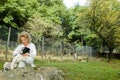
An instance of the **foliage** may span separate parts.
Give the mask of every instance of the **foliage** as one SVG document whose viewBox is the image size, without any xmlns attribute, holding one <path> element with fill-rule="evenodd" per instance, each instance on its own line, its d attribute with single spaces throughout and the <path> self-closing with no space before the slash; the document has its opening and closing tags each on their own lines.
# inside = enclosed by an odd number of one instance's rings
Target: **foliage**
<svg viewBox="0 0 120 80">
<path fill-rule="evenodd" d="M 93 2 L 91 4 L 91 9 L 90 9 L 92 14 L 90 16 L 92 17 L 88 19 L 92 19 L 89 21 L 91 21 L 90 28 L 92 30 L 99 36 L 108 47 L 108 48 L 113 49 L 118 45 L 114 44 L 117 43 L 117 40 L 115 40 L 120 38 L 120 36 L 115 33 L 120 33 L 119 28 L 119 21 L 120 11 L 118 11 L 118 7 L 115 7 L 116 5 L 119 6 L 118 2 L 119 3 L 117 0 L 114 0 L 114 3 L 112 3 L 113 1 L 112 2 L 108 0 L 108 1 L 101 0 L 100 2 L 93 0 Z M 102 3 L 104 4 L 101 4 Z"/>
<path fill-rule="evenodd" d="M 3 4 L 5 5 L 1 5 L 0 8 L 0 22 L 1 24 L 0 25 L 8 27 L 18 28 L 23 26 L 27 20 L 33 13 L 36 9 L 37 5 L 37 1 L 35 0 L 30 0 L 32 1 L 26 0 L 8 0 Z"/>
<path fill-rule="evenodd" d="M 35 16 L 31 18 L 29 18 L 29 19 L 27 23 L 26 22 L 26 27 L 25 27 L 27 31 L 31 33 L 32 37 L 33 35 L 34 37 L 37 41 L 41 41 L 41 37 L 44 36 L 50 38 L 48 37 L 62 36 L 59 34 L 62 34 L 62 30 L 60 26 L 61 25 L 58 25 L 54 23 L 47 21 L 45 21 L 47 20 L 39 16 Z"/>
<path fill-rule="evenodd" d="M 84 21 L 86 17 L 85 17 L 87 13 L 88 7 L 86 6 L 80 6 L 76 5 L 74 9 L 69 10 L 69 14 L 70 12 L 69 16 L 71 16 L 67 19 L 71 19 L 67 21 L 70 27 L 66 27 L 70 29 L 68 30 L 70 30 L 68 34 L 68 38 L 70 42 L 79 43 L 79 45 L 84 45 L 85 47 L 85 45 L 94 47 L 95 49 L 99 49 L 100 48 L 100 44 L 101 40 L 99 38 L 96 34 L 93 33 L 95 32 L 90 31 L 90 28 L 89 30 L 88 26 Z M 96 44 L 97 42 L 97 46 Z"/>
<path fill-rule="evenodd" d="M 101 39 L 103 44 L 107 46 L 110 52 L 109 57 L 109 61 L 110 59 L 111 53 L 112 53 L 114 48 L 117 48 L 115 47 L 120 45 L 119 44 L 120 35 L 117 34 L 120 33 L 119 28 L 120 24 L 119 26 L 119 19 L 120 13 L 119 8 L 120 2 L 119 2 L 116 0 L 100 0 L 102 1 L 95 0 L 91 0 L 90 3 L 90 4 L 87 11 L 86 12 L 85 16 L 84 14 L 82 21 L 83 19 L 84 25 L 85 23 L 87 27 L 92 31 Z"/>
<path fill-rule="evenodd" d="M 41 40 L 41 36 L 50 37 L 58 37 L 62 36 L 63 32 L 61 26 L 62 21 L 61 20 L 62 16 L 64 13 L 65 7 L 62 2 L 61 0 L 53 0 L 45 2 L 45 0 L 38 0 L 40 6 L 39 7 L 38 11 L 34 14 L 33 15 L 33 16 L 29 18 L 29 19 L 25 26 L 25 29 L 31 33 L 36 39 L 37 40 L 41 41 L 39 40 Z"/>
<path fill-rule="evenodd" d="M 1 37 L 0 38 L 4 40 L 7 40 L 8 32 L 8 28 L 11 27 L 12 27 L 11 35 L 11 39 L 10 40 L 14 41 L 12 40 L 16 41 L 17 40 L 16 36 L 17 38 L 17 33 L 21 31 L 21 29 L 25 24 L 30 16 L 37 10 L 38 6 L 37 0 L 29 0 L 31 1 L 27 0 L 0 0 L 1 5 L 0 6 L 0 31 L 1 29 L 0 34 Z"/>
<path fill-rule="evenodd" d="M 1 29 L 0 33 L 1 39 L 5 36 L 4 40 L 7 39 L 8 31 L 7 33 L 8 29 L 6 28 L 11 27 L 16 29 L 12 31 L 12 37 L 17 35 L 18 31 L 20 31 L 20 32 L 24 30 L 28 31 L 34 37 L 36 41 L 37 42 L 41 40 L 41 36 L 43 36 L 54 39 L 52 38 L 62 39 L 62 42 L 66 43 L 69 42 L 69 43 L 73 43 L 85 46 L 85 45 L 94 47 L 94 48 L 98 50 L 102 46 L 106 46 L 108 47 L 110 52 L 112 53 L 113 49 L 118 48 L 119 48 L 120 44 L 120 9 L 120 1 L 116 0 L 99 0 L 101 1 L 95 0 L 89 0 L 89 4 L 85 6 L 81 6 L 77 5 L 73 8 L 69 9 L 66 9 L 65 5 L 64 5 L 62 0 L 14 0 L 0 0 L 0 31 Z M 15 34 L 13 34 L 14 32 L 15 30 Z M 4 33 L 4 35 L 1 34 Z"/>
</svg>

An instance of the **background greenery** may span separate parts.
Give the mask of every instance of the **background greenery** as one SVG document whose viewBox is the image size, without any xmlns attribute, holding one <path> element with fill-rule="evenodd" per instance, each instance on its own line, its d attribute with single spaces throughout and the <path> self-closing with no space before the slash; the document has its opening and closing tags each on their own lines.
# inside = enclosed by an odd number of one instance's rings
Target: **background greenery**
<svg viewBox="0 0 120 80">
<path fill-rule="evenodd" d="M 12 29 L 11 34 L 10 41 L 15 41 L 16 43 L 17 38 L 16 38 L 18 33 L 22 31 L 28 31 L 34 37 L 33 41 L 37 44 L 41 41 L 42 36 L 49 38 L 56 39 L 60 42 L 75 44 L 77 44 L 83 46 L 92 46 L 96 51 L 97 52 L 103 52 L 103 49 L 106 48 L 109 50 L 108 61 L 110 61 L 113 50 L 116 49 L 119 54 L 120 50 L 120 1 L 118 0 L 99 0 L 101 1 L 95 0 L 88 0 L 88 4 L 85 6 L 76 5 L 74 8 L 66 8 L 62 0 L 13 0 L 0 0 L 0 39 L 5 40 L 7 41 L 8 33 L 9 35 L 8 30 L 10 30 L 10 26 Z"/>
</svg>

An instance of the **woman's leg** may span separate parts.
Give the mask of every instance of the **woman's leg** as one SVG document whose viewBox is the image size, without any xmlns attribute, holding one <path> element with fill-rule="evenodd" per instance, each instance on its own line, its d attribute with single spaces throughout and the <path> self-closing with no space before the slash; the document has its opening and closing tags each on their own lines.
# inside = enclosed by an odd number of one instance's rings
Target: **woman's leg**
<svg viewBox="0 0 120 80">
<path fill-rule="evenodd" d="M 21 68 L 25 67 L 25 62 L 21 61 L 20 61 L 18 65 L 19 68 Z"/>
<path fill-rule="evenodd" d="M 15 64 L 16 63 L 18 58 L 19 58 L 20 55 L 16 55 L 18 56 L 13 57 L 13 59 L 10 66 L 11 66 L 11 69 L 13 69 Z"/>
<path fill-rule="evenodd" d="M 26 60 L 26 63 L 31 65 L 31 67 L 35 67 L 34 62 L 33 64 L 34 59 L 30 57 L 29 56 Z"/>
</svg>

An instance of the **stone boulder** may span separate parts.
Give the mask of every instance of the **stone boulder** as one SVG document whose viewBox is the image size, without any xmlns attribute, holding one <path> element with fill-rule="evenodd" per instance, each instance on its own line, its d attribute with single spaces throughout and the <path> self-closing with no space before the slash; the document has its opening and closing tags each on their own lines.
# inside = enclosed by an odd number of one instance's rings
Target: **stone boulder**
<svg viewBox="0 0 120 80">
<path fill-rule="evenodd" d="M 0 80 L 64 80 L 64 77 L 65 75 L 62 70 L 60 70 L 55 67 L 43 67 L 35 68 L 27 67 L 25 68 L 19 68 L 7 71 L 0 71 Z"/>
</svg>

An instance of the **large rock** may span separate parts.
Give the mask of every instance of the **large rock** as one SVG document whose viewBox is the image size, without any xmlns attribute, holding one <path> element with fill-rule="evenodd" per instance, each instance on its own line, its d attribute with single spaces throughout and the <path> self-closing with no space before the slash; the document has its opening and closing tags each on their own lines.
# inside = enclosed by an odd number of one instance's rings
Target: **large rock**
<svg viewBox="0 0 120 80">
<path fill-rule="evenodd" d="M 62 70 L 59 70 L 55 67 L 45 67 L 33 68 L 35 69 L 28 67 L 25 68 L 21 69 L 23 68 L 19 68 L 7 71 L 0 71 L 0 80 L 64 80 L 64 77 L 65 75 Z"/>
</svg>

